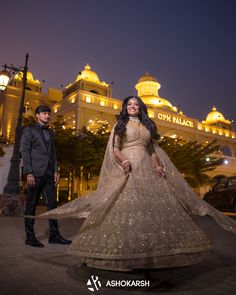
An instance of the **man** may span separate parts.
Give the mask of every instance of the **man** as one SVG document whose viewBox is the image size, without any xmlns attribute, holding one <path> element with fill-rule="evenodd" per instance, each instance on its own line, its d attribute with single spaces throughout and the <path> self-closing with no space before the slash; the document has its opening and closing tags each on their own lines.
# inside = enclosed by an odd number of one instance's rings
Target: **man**
<svg viewBox="0 0 236 295">
<path fill-rule="evenodd" d="M 21 141 L 21 152 L 23 163 L 23 174 L 26 175 L 27 181 L 27 196 L 25 212 L 25 216 L 34 216 L 38 199 L 41 193 L 43 193 L 48 211 L 56 207 L 56 186 L 59 181 L 59 175 L 57 171 L 57 163 L 56 156 L 53 133 L 48 127 L 51 109 L 47 106 L 41 105 L 35 109 L 36 123 L 34 126 L 29 126 L 24 129 Z M 25 244 L 34 247 L 44 247 L 44 245 L 36 239 L 34 229 L 34 219 L 26 217 L 25 220 L 25 225 L 26 237 Z M 71 241 L 64 239 L 59 233 L 57 220 L 49 220 L 50 235 L 48 243 L 53 244 L 70 244 Z"/>
</svg>

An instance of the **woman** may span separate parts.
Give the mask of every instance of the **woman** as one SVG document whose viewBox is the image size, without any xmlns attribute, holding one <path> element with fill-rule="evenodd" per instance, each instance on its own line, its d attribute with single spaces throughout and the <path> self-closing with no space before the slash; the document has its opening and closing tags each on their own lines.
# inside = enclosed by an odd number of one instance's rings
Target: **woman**
<svg viewBox="0 0 236 295">
<path fill-rule="evenodd" d="M 70 253 L 78 255 L 82 262 L 92 267 L 112 270 L 127 271 L 139 268 L 164 268 L 189 265 L 199 262 L 212 248 L 212 244 L 199 226 L 192 218 L 192 214 L 205 215 L 211 215 L 225 229 L 236 232 L 236 223 L 231 219 L 225 216 L 195 195 L 192 190 L 172 163 L 166 154 L 156 143 L 159 137 L 155 123 L 148 117 L 146 106 L 139 97 L 130 96 L 125 99 L 116 125 L 113 129 L 108 143 L 99 179 L 97 191 L 86 197 L 78 199 L 42 215 L 44 217 L 61 217 L 74 216 L 79 218 L 87 217 L 79 232 L 74 239 L 69 249 Z"/>
</svg>

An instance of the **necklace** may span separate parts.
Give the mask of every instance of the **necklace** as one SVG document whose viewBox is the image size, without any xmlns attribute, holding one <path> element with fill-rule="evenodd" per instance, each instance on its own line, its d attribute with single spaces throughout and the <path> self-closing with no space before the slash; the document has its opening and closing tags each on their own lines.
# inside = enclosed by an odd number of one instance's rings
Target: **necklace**
<svg viewBox="0 0 236 295">
<path fill-rule="evenodd" d="M 129 116 L 129 120 L 134 122 L 139 125 L 141 124 L 141 122 L 138 117 Z"/>
</svg>

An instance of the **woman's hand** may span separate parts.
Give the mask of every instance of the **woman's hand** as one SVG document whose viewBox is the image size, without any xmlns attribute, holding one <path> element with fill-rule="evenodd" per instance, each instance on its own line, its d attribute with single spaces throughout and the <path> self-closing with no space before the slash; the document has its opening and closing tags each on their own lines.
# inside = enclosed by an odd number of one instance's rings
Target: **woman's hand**
<svg viewBox="0 0 236 295">
<path fill-rule="evenodd" d="M 131 162 L 130 164 L 129 160 L 124 160 L 121 164 L 121 165 L 123 169 L 125 174 L 128 174 L 131 170 Z"/>
<path fill-rule="evenodd" d="M 163 166 L 155 166 L 155 168 L 157 172 L 158 176 L 166 178 L 166 176 Z"/>
</svg>

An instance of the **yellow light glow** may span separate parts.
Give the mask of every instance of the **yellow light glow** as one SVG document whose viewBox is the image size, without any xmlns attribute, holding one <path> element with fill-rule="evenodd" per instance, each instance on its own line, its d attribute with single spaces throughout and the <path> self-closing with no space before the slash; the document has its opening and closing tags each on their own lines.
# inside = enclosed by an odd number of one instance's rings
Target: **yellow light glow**
<svg viewBox="0 0 236 295">
<path fill-rule="evenodd" d="M 221 122 L 222 122 L 226 124 L 231 124 L 232 122 L 232 121 L 225 119 L 223 114 L 221 112 L 217 111 L 216 107 L 214 105 L 211 111 L 207 116 L 206 120 L 202 122 L 210 123 Z"/>
<path fill-rule="evenodd" d="M 76 81 L 85 80 L 101 85 L 108 87 L 109 85 L 105 82 L 103 81 L 101 82 L 96 72 L 92 71 L 90 66 L 91 65 L 87 64 L 84 69 L 78 75 L 76 79 Z"/>
<path fill-rule="evenodd" d="M 86 100 L 87 103 L 91 103 L 91 97 L 89 96 L 87 96 L 85 100 Z"/>
<path fill-rule="evenodd" d="M 1 71 L 0 74 L 0 90 L 5 90 L 6 86 L 7 87 L 10 77 L 9 73 L 5 70 L 3 71 Z"/>
<path fill-rule="evenodd" d="M 11 137 L 10 136 L 11 128 L 9 123 L 7 130 L 7 138 Z"/>
<path fill-rule="evenodd" d="M 57 113 L 58 109 L 57 111 L 57 108 L 55 108 L 54 113 Z"/>
<path fill-rule="evenodd" d="M 74 97 L 71 101 L 71 103 L 74 103 L 75 102 L 75 98 Z"/>
<path fill-rule="evenodd" d="M 208 132 L 209 132 L 209 128 L 205 128 L 205 131 Z"/>
<path fill-rule="evenodd" d="M 148 115 L 150 118 L 154 118 L 154 112 L 150 110 L 148 110 Z"/>
<path fill-rule="evenodd" d="M 168 114 L 165 114 L 160 112 L 157 114 L 157 118 L 160 120 L 166 121 L 168 122 L 172 122 L 172 123 L 181 125 L 193 128 L 194 126 L 193 121 L 191 121 L 182 117 L 173 116 Z"/>
<path fill-rule="evenodd" d="M 114 109 L 118 109 L 118 107 L 115 103 L 113 106 Z"/>
<path fill-rule="evenodd" d="M 38 79 L 34 79 L 32 72 L 28 71 L 27 74 L 27 80 L 30 84 L 34 84 L 36 85 L 41 84 L 39 80 Z M 23 78 L 23 72 L 20 71 L 19 73 L 14 76 L 14 79 L 17 80 L 22 80 Z"/>
<path fill-rule="evenodd" d="M 105 106 L 105 101 L 101 100 L 100 102 L 100 106 Z"/>
</svg>

